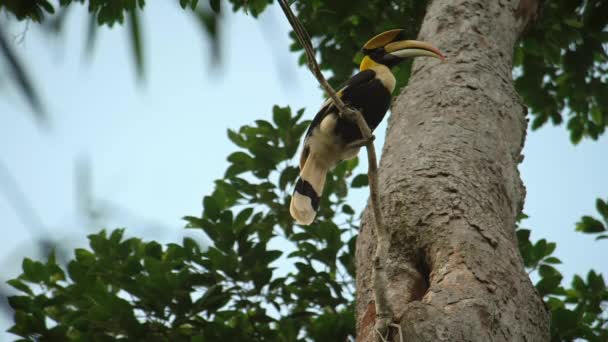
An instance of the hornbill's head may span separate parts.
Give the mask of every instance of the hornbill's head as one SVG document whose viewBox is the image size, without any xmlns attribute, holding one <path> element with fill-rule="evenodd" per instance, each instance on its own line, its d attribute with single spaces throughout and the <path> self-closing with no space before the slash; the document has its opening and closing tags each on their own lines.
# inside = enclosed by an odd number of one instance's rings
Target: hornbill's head
<svg viewBox="0 0 608 342">
<path fill-rule="evenodd" d="M 400 29 L 395 29 L 384 32 L 373 37 L 363 46 L 362 51 L 365 56 L 360 65 L 360 70 L 365 70 L 376 64 L 381 64 L 390 68 L 395 66 L 404 60 L 409 57 L 418 57 L 422 56 L 439 58 L 443 61 L 444 57 L 437 48 L 425 42 L 413 40 L 407 40 L 405 36 L 405 31 Z"/>
</svg>

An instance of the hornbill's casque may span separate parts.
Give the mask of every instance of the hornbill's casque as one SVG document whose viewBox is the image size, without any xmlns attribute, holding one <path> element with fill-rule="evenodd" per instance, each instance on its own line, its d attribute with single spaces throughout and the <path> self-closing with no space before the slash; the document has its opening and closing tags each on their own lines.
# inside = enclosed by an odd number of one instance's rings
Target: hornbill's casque
<svg viewBox="0 0 608 342">
<path fill-rule="evenodd" d="M 312 223 L 316 215 L 325 182 L 327 172 L 343 160 L 354 158 L 358 153 L 362 144 L 362 135 L 356 123 L 340 117 L 337 108 L 329 98 L 323 105 L 312 121 L 306 134 L 300 160 L 300 177 L 297 181 L 290 205 L 290 214 L 300 224 L 308 225 Z M 406 40 L 404 30 L 397 29 L 384 32 L 370 39 L 362 48 L 364 57 L 360 65 L 360 72 L 349 79 L 346 85 L 336 93 L 346 105 L 356 108 L 361 112 L 367 124 L 372 131 L 379 125 L 389 108 L 396 80 L 390 69 L 409 57 L 434 57 L 444 60 L 443 56 L 438 49 L 427 43 L 413 40 Z"/>
</svg>

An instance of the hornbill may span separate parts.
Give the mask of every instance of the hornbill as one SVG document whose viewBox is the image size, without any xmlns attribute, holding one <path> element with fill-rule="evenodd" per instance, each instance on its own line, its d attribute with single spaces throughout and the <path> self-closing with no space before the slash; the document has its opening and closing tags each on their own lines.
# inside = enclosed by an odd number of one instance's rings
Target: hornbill
<svg viewBox="0 0 608 342">
<path fill-rule="evenodd" d="M 296 183 L 290 206 L 290 213 L 299 224 L 308 225 L 312 223 L 316 215 L 325 182 L 327 172 L 343 160 L 354 158 L 364 144 L 361 133 L 356 123 L 340 116 L 337 108 L 329 98 L 323 105 L 312 121 L 305 136 L 300 161 L 300 177 Z M 362 114 L 367 124 L 372 131 L 379 125 L 389 108 L 396 80 L 390 69 L 409 57 L 434 57 L 444 59 L 439 50 L 428 43 L 406 39 L 404 30 L 394 29 L 374 36 L 361 48 L 364 56 L 360 64 L 360 71 L 348 80 L 345 86 L 336 93 L 346 105 L 358 109 Z"/>
</svg>

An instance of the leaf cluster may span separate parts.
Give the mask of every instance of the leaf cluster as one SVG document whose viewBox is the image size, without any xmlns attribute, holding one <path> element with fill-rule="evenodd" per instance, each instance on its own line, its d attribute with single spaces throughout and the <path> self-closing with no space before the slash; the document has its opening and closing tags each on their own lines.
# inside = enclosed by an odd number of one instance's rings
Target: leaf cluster
<svg viewBox="0 0 608 342">
<path fill-rule="evenodd" d="M 204 197 L 202 215 L 186 217 L 187 227 L 204 232 L 210 243 L 203 249 L 194 240 L 187 238 L 180 244 L 162 245 L 134 238 L 124 239 L 122 229 L 108 235 L 105 231 L 89 236 L 90 249 L 78 249 L 66 268 L 58 265 L 52 255 L 45 263 L 26 259 L 23 264 L 23 274 L 8 282 L 23 294 L 11 297 L 10 304 L 15 310 L 15 325 L 9 330 L 27 340 L 48 339 L 67 341 L 104 340 L 201 341 L 343 341 L 354 335 L 354 273 L 355 223 L 354 211 L 344 201 L 356 161 L 344 163 L 328 178 L 323 207 L 316 222 L 305 230 L 293 224 L 288 212 L 291 190 L 298 174 L 297 169 L 289 163 L 309 122 L 302 120 L 303 110 L 294 113 L 289 109 L 274 106 L 271 121 L 259 120 L 227 135 L 240 149 L 228 157 L 230 164 L 223 179 L 216 180 L 214 193 Z"/>
<path fill-rule="evenodd" d="M 98 24 L 106 24 L 110 26 L 116 23 L 122 24 L 124 21 L 125 12 L 133 11 L 138 7 L 143 8 L 146 0 L 113 0 L 109 1 L 99 0 L 88 0 L 88 9 L 91 14 L 97 18 Z M 47 14 L 55 14 L 55 8 L 48 0 L 7 0 L 0 3 L 0 10 L 4 7 L 10 12 L 14 14 L 19 20 L 30 19 L 36 22 L 42 22 Z M 86 0 L 60 0 L 58 4 L 62 7 L 66 7 L 74 3 L 86 4 Z"/>
<path fill-rule="evenodd" d="M 56 5 L 46 0 L 2 0 L 0 4 L 0 12 L 4 11 L 12 14 L 19 20 L 30 20 L 41 24 L 42 28 L 54 34 L 62 33 L 67 14 L 76 4 L 87 6 L 89 14 L 86 37 L 85 52 L 90 55 L 94 48 L 99 26 L 104 26 L 112 27 L 116 24 L 121 25 L 125 24 L 129 36 L 134 63 L 139 81 L 145 77 L 144 34 L 140 21 L 140 15 L 145 5 L 145 0 L 60 0 Z M 17 54 L 13 49 L 13 45 L 0 27 L 0 56 L 6 60 L 12 77 L 31 106 L 37 118 L 41 121 L 47 118 L 44 107 L 39 95 L 26 67 Z M 209 0 L 209 8 L 199 5 L 199 0 L 179 0 L 179 6 L 185 10 L 190 10 L 198 26 L 213 46 L 209 51 L 215 64 L 220 60 L 220 51 L 218 29 L 220 6 L 219 0 Z"/>
<path fill-rule="evenodd" d="M 218 310 L 231 298 L 218 283 L 221 278 L 216 272 L 202 272 L 203 253 L 194 241 L 185 238 L 183 245 L 171 244 L 164 248 L 155 242 L 144 242 L 135 238 L 123 239 L 123 230 L 116 230 L 108 235 L 105 231 L 89 236 L 90 249 L 76 249 L 74 258 L 64 269 L 57 264 L 52 254 L 46 263 L 24 259 L 23 273 L 17 278 L 8 283 L 25 294 L 11 297 L 8 301 L 15 311 L 15 324 L 9 331 L 29 341 L 38 339 L 64 341 L 149 340 L 200 340 L 201 331 L 203 336 L 213 334 L 214 321 L 223 314 Z M 197 315 L 216 318 L 208 320 L 197 318 Z M 200 293 L 199 297 L 193 297 L 191 293 Z"/>
<path fill-rule="evenodd" d="M 605 48 L 608 41 L 608 0 L 559 0 L 544 2 L 539 14 L 539 20 L 531 26 L 514 52 L 515 86 L 534 116 L 531 128 L 538 129 L 550 120 L 555 124 L 562 124 L 566 115 L 571 141 L 578 144 L 584 136 L 596 140 L 603 134 L 608 123 L 608 86 L 607 71 L 608 53 Z M 400 0 L 396 1 L 377 0 L 348 2 L 316 0 L 312 1 L 296 1 L 294 5 L 300 19 L 312 38 L 319 56 L 321 68 L 333 72 L 329 81 L 332 86 L 337 87 L 351 76 L 362 56 L 359 50 L 366 40 L 375 34 L 392 28 L 404 28 L 412 39 L 416 37 L 424 17 L 427 1 Z M 411 63 L 405 63 L 395 70 L 398 82 L 397 91 L 408 82 Z M 303 51 L 293 33 L 291 51 Z M 243 1 L 233 0 L 235 10 L 239 9 Z M 305 65 L 305 56 L 303 52 L 300 57 L 300 64 Z M 268 0 L 257 0 L 261 4 L 266 4 Z M 264 6 L 256 8 L 256 16 L 259 11 Z"/>
<path fill-rule="evenodd" d="M 608 122 L 608 83 L 606 78 L 608 55 L 605 48 L 608 41 L 608 15 L 608 0 L 560 0 L 556 1 L 544 1 L 538 20 L 524 36 L 520 45 L 516 48 L 514 62 L 516 87 L 533 114 L 532 128 L 537 129 L 549 121 L 559 125 L 566 119 L 572 143 L 578 143 L 584 137 L 596 139 L 603 133 Z M 309 1 L 295 1 L 293 5 L 300 19 L 312 38 L 320 60 L 320 68 L 331 71 L 332 76 L 328 80 L 333 87 L 338 87 L 352 75 L 362 57 L 360 47 L 373 35 L 389 29 L 403 28 L 412 39 L 416 37 L 424 17 L 427 1 L 400 0 L 338 1 L 313 0 Z M 144 0 L 111 1 L 93 0 L 61 0 L 60 5 L 64 7 L 76 2 L 88 5 L 89 11 L 99 24 L 111 25 L 118 23 L 122 24 L 126 14 L 144 6 Z M 52 14 L 55 10 L 52 4 L 45 0 L 5 0 L 0 5 L 21 20 L 28 19 L 41 22 L 46 14 Z M 229 0 L 233 11 L 242 10 L 256 17 L 266 9 L 273 0 Z M 216 16 L 197 9 L 198 0 L 179 0 L 180 7 L 195 10 L 203 26 L 215 37 Z M 394 69 L 398 80 L 397 91 L 408 82 L 411 66 L 411 60 Z M 291 51 L 303 51 L 292 32 Z M 209 0 L 210 6 L 217 14 L 220 10 L 220 0 Z M 305 54 L 300 52 L 300 64 L 305 65 Z M 135 53 L 136 62 L 143 59 Z"/>
<path fill-rule="evenodd" d="M 538 129 L 550 120 L 555 124 L 561 124 L 566 115 L 571 141 L 576 144 L 585 136 L 596 140 L 603 133 L 608 122 L 608 52 L 605 47 L 608 42 L 608 0 L 559 0 L 555 1 L 544 1 L 538 20 L 523 37 L 522 41 L 515 51 L 514 65 L 515 85 L 534 116 L 531 128 Z M 312 1 L 296 1 L 294 5 L 300 19 L 312 38 L 319 55 L 321 68 L 333 72 L 329 81 L 332 86 L 337 87 L 351 76 L 361 58 L 360 47 L 374 34 L 393 28 L 404 28 L 410 37 L 416 37 L 425 14 L 427 1 L 402 0 L 398 1 L 333 1 L 316 0 Z M 412 62 L 404 64 L 395 70 L 398 77 L 397 91 L 408 82 Z M 303 51 L 293 33 L 291 51 Z M 235 10 L 242 8 L 243 1 L 233 0 Z M 300 64 L 305 65 L 305 56 L 303 52 L 300 56 Z M 260 0 L 265 6 L 268 1 Z M 256 15 L 261 7 L 257 7 Z"/>
<path fill-rule="evenodd" d="M 298 1 L 291 0 L 292 5 L 300 20 L 312 39 L 318 54 L 321 69 L 332 71 L 328 81 L 333 88 L 338 88 L 353 74 L 362 58 L 361 49 L 365 42 L 375 34 L 391 29 L 402 28 L 411 39 L 415 39 L 423 19 L 428 1 L 405 0 L 395 1 L 382 0 L 328 1 L 324 0 Z M 256 17 L 265 10 L 272 0 L 229 0 L 233 5 L 233 11 L 242 10 Z M 397 79 L 397 90 L 406 84 L 409 78 L 411 61 L 393 69 Z M 300 52 L 299 65 L 306 65 L 306 57 L 302 46 L 298 43 L 295 33 L 291 32 L 292 44 L 290 49 L 295 52 Z"/>
<path fill-rule="evenodd" d="M 567 115 L 567 128 L 573 143 L 578 143 L 584 136 L 596 140 L 603 133 L 608 122 L 608 84 L 607 73 L 608 55 L 605 47 L 608 42 L 608 0 L 560 0 L 544 2 L 539 19 L 524 36 L 521 43 L 515 50 L 515 86 L 534 116 L 532 128 L 537 129 L 550 120 L 555 124 L 560 124 Z M 312 1 L 297 1 L 294 5 L 300 19 L 314 41 L 323 69 L 330 70 L 333 75 L 329 80 L 334 88 L 350 77 L 362 57 L 360 50 L 366 40 L 375 34 L 392 28 L 404 28 L 412 39 L 416 37 L 424 17 L 427 1 L 397 0 L 352 1 L 346 2 L 316 0 Z M 397 91 L 408 82 L 411 65 L 411 61 L 395 69 L 398 82 Z M 293 43 L 291 49 L 295 51 L 302 51 L 292 32 Z M 305 55 L 301 53 L 300 64 L 305 64 Z"/>
<path fill-rule="evenodd" d="M 539 279 L 535 286 L 551 314 L 551 341 L 570 341 L 578 339 L 583 339 L 587 341 L 606 341 L 608 337 L 608 317 L 604 311 L 608 305 L 608 288 L 602 275 L 597 273 L 593 270 L 589 271 L 585 279 L 578 275 L 574 276 L 569 287 L 562 286 L 563 275 L 553 266 L 562 262 L 553 255 L 557 244 L 542 239 L 535 242 L 530 242 L 530 230 L 519 228 L 517 234 L 519 249 L 524 261 L 525 266 L 529 273 L 536 272 Z"/>
<path fill-rule="evenodd" d="M 604 239 L 608 239 L 608 234 L 605 233 L 608 231 L 608 199 L 605 201 L 599 198 L 596 201 L 596 209 L 600 215 L 601 219 L 597 219 L 591 216 L 583 216 L 580 221 L 576 225 L 576 230 L 584 233 L 591 234 L 598 234 L 596 240 Z"/>
<path fill-rule="evenodd" d="M 78 249 L 69 265 L 58 265 L 52 254 L 46 262 L 23 260 L 23 274 L 8 282 L 23 294 L 9 298 L 15 312 L 15 324 L 10 331 L 28 340 L 140 340 L 179 341 L 254 340 L 258 341 L 343 340 L 354 334 L 353 290 L 354 268 L 355 211 L 344 201 L 349 189 L 367 185 L 365 175 L 352 176 L 358 161 L 343 162 L 328 178 L 317 222 L 305 230 L 293 224 L 288 212 L 290 192 L 299 170 L 291 162 L 308 123 L 302 120 L 303 110 L 293 114 L 289 108 L 274 107 L 271 121 L 259 120 L 227 135 L 240 149 L 228 157 L 230 164 L 223 178 L 216 181 L 213 193 L 203 198 L 203 214 L 186 217 L 188 227 L 202 231 L 212 243 L 204 249 L 191 239 L 165 246 L 133 238 L 124 240 L 122 229 L 89 236 L 90 250 Z M 573 143 L 586 136 L 597 140 L 608 122 L 605 51 L 608 4 L 606 0 L 545 1 L 540 22 L 530 30 L 515 52 L 516 86 L 534 115 L 534 130 L 550 120 L 558 125 L 566 114 Z M 405 28 L 413 38 L 420 28 L 427 2 L 371 0 L 345 2 L 316 0 L 295 2 L 295 8 L 317 47 L 323 69 L 332 71 L 331 84 L 336 87 L 351 75 L 361 57 L 359 49 L 372 34 L 397 27 Z M 608 341 L 607 320 L 604 311 L 608 298 L 605 280 L 592 270 L 585 277 L 575 276 L 569 288 L 562 285 L 563 277 L 555 266 L 562 261 L 552 255 L 556 245 L 543 239 L 531 243 L 529 230 L 519 229 L 517 234 L 524 263 L 530 272 L 538 272 L 537 288 L 552 314 L 552 339 L 557 341 L 581 338 L 591 341 Z M 136 59 L 141 60 L 141 45 L 134 11 L 144 7 L 144 1 L 60 0 L 60 5 L 87 4 L 95 25 L 123 24 L 125 14 L 130 14 Z M 46 0 L 4 0 L 0 5 L 21 20 L 41 21 L 56 10 Z M 597 203 L 600 219 L 585 215 L 577 225 L 577 230 L 606 237 L 608 205 L 600 199 Z M 235 11 L 242 9 L 257 17 L 273 0 L 230 0 Z M 216 29 L 216 16 L 197 11 L 202 26 L 210 30 Z M 408 82 L 410 63 L 397 70 L 398 88 Z M 198 0 L 179 0 L 181 8 L 196 9 Z M 212 10 L 219 12 L 219 0 L 210 0 Z M 293 51 L 302 51 L 294 37 Z M 288 271 L 280 273 L 276 266 L 284 266 Z"/>
<path fill-rule="evenodd" d="M 111 26 L 116 23 L 123 24 L 125 16 L 130 12 L 134 12 L 137 8 L 143 9 L 145 4 L 145 0 L 66 0 L 59 0 L 59 6 L 64 8 L 74 3 L 80 3 L 88 6 L 88 10 L 91 15 L 96 18 L 99 25 L 105 24 Z M 55 13 L 55 8 L 52 3 L 47 0 L 5 0 L 0 3 L 0 10 L 4 8 L 14 15 L 19 20 L 29 19 L 38 22 L 42 22 L 46 16 Z M 184 9 L 188 7 L 195 11 L 199 0 L 179 0 L 180 6 Z"/>
<path fill-rule="evenodd" d="M 571 141 L 576 144 L 584 137 L 589 137 L 595 140 L 603 133 L 608 122 L 608 95 L 607 70 L 608 56 L 606 48 L 608 41 L 608 0 L 559 0 L 544 2 L 539 22 L 535 23 L 515 52 L 514 65 L 521 71 L 515 80 L 515 86 L 534 115 L 532 129 L 538 129 L 550 119 L 555 124 L 560 124 L 566 118 Z"/>
</svg>

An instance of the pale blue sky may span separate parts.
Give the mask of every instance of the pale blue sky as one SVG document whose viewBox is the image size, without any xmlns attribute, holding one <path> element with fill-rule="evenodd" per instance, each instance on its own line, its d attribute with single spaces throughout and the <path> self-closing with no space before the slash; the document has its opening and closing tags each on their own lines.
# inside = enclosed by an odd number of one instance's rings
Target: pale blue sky
<svg viewBox="0 0 608 342">
<path fill-rule="evenodd" d="M 64 35 L 58 39 L 41 32 L 32 25 L 15 48 L 32 74 L 50 115 L 50 129 L 44 131 L 33 121 L 26 103 L 4 78 L 0 86 L 0 161 L 8 167 L 52 236 L 75 247 L 84 244 L 85 235 L 102 227 L 83 227 L 88 223 L 77 214 L 74 192 L 74 163 L 79 158 L 88 157 L 92 164 L 94 197 L 124 210 L 110 219 L 112 226 L 127 226 L 129 234 L 168 241 L 179 241 L 184 234 L 182 216 L 200 214 L 202 196 L 212 191 L 213 179 L 221 178 L 227 164 L 224 158 L 235 149 L 226 137 L 226 128 L 235 128 L 259 118 L 269 118 L 273 104 L 289 105 L 294 109 L 307 107 L 306 116 L 311 118 L 322 101 L 322 95 L 313 78 L 304 67 L 297 67 L 297 56 L 288 52 L 287 24 L 276 6 L 264 13 L 259 20 L 240 14 L 225 14 L 222 24 L 222 67 L 218 70 L 210 70 L 210 44 L 203 38 L 190 14 L 179 10 L 177 2 L 160 2 L 147 3 L 143 18 L 147 81 L 137 85 L 126 29 L 101 30 L 91 62 L 82 57 L 86 24 L 82 8 L 70 13 Z M 570 144 L 564 127 L 548 127 L 529 133 L 524 152 L 526 157 L 520 169 L 528 191 L 525 212 L 532 217 L 523 225 L 533 228 L 533 239 L 544 237 L 559 244 L 556 253 L 565 263 L 559 267 L 568 280 L 574 272 L 585 273 L 590 267 L 608 275 L 608 241 L 594 242 L 592 237 L 574 232 L 574 224 L 583 214 L 595 214 L 594 204 L 597 197 L 608 197 L 608 140 L 604 137 L 598 142 L 585 141 L 576 147 Z M 4 194 L 0 192 L 0 223 L 5 246 L 0 251 L 0 274 L 3 281 L 17 275 L 22 257 L 33 256 L 31 233 L 21 222 Z M 366 202 L 366 192 L 356 192 L 351 201 L 360 209 Z M 24 31 L 25 25 L 11 25 L 10 32 L 15 36 Z M 381 125 L 377 132 L 379 147 L 383 142 L 385 125 Z M 145 228 L 150 226 L 166 228 L 161 234 Z M 5 330 L 10 322 L 3 318 L 0 330 Z M 0 337 L 9 340 L 7 333 Z"/>
</svg>

